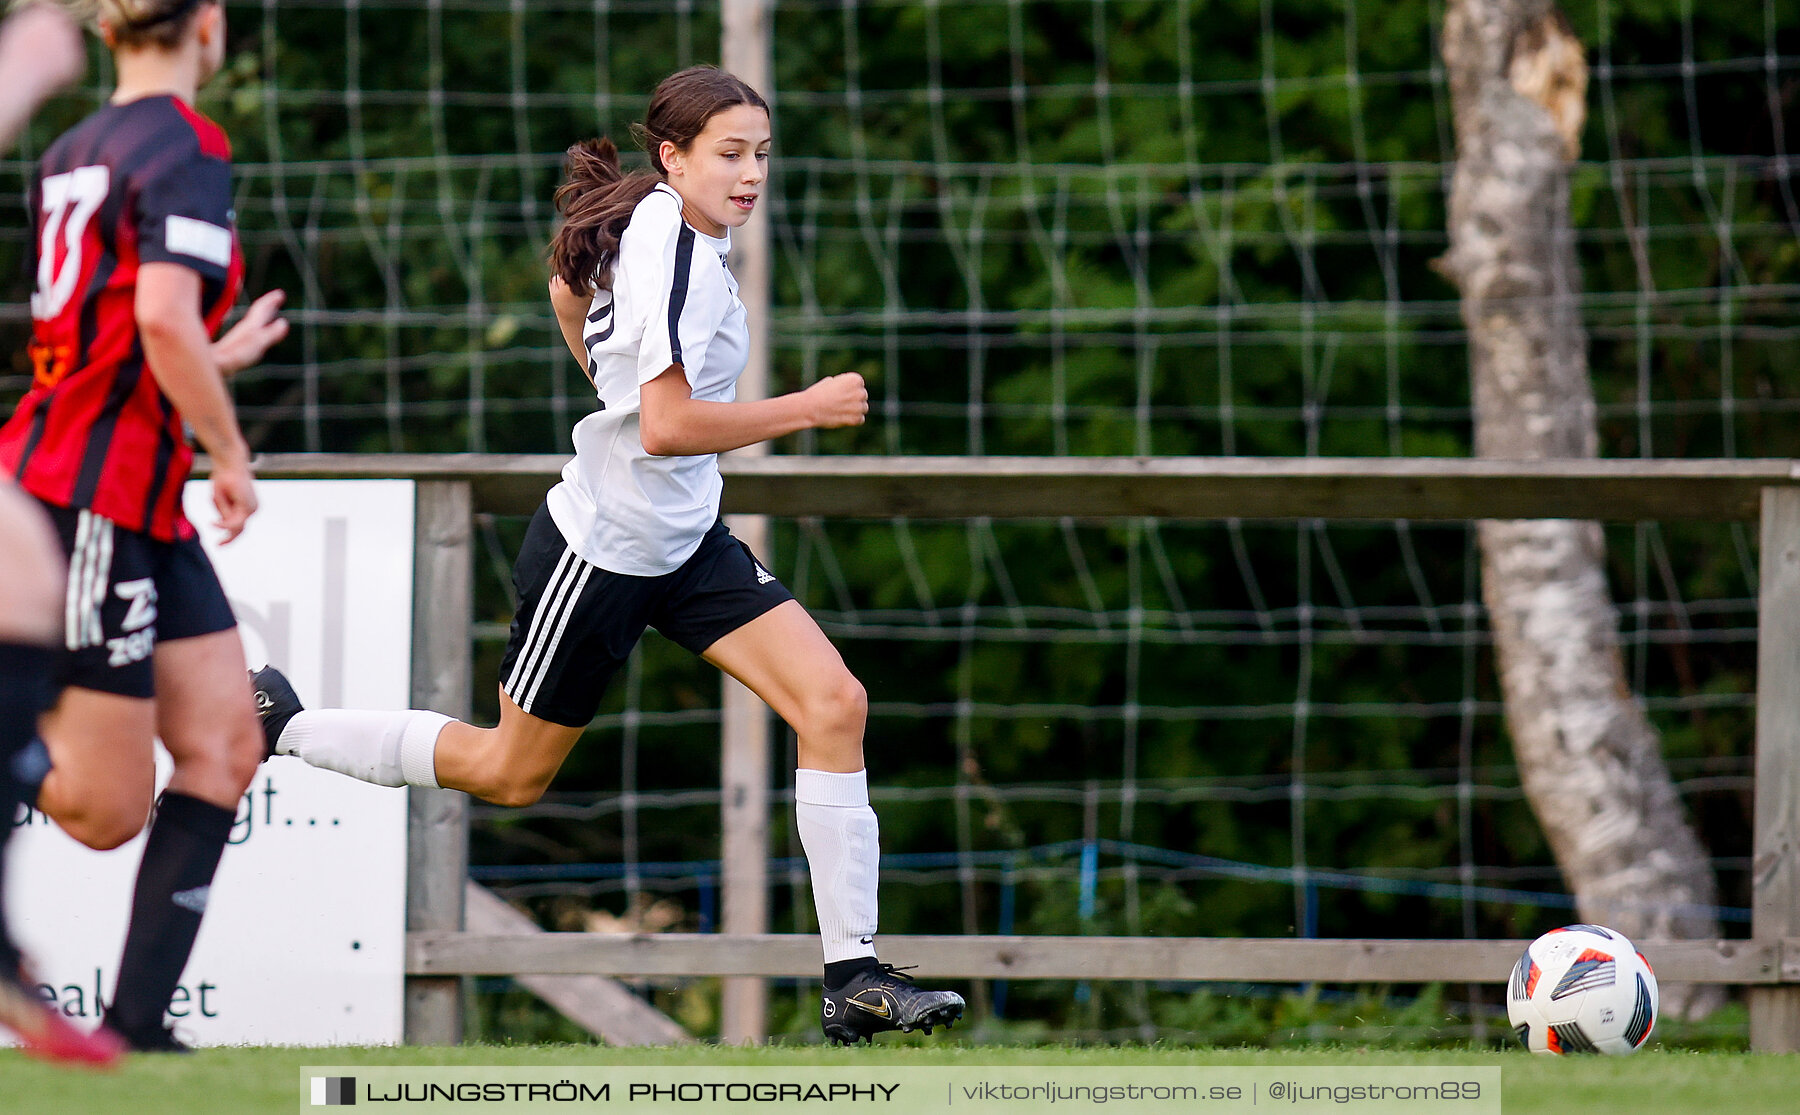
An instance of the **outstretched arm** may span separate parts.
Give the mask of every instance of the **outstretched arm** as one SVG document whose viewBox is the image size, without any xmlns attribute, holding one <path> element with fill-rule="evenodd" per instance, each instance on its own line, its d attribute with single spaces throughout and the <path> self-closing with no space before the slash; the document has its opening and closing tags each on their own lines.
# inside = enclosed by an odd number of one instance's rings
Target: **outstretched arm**
<svg viewBox="0 0 1800 1115">
<path fill-rule="evenodd" d="M 66 12 L 53 3 L 30 3 L 0 23 L 0 74 L 6 75 L 0 87 L 0 153 L 8 150 L 36 108 L 54 92 L 80 78 L 86 62 L 80 29 Z"/>
</svg>

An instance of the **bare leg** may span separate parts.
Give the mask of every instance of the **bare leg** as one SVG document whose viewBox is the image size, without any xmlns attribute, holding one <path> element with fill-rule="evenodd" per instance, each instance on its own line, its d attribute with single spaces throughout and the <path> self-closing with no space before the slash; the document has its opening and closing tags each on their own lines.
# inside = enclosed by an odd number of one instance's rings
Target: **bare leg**
<svg viewBox="0 0 1800 1115">
<path fill-rule="evenodd" d="M 250 693 L 243 681 L 246 671 L 241 639 L 236 629 L 163 643 L 155 651 L 158 732 L 175 765 L 168 789 L 234 811 L 264 756 L 262 736 Z"/>
<path fill-rule="evenodd" d="M 522 711 L 502 690 L 500 694 L 501 720 L 497 728 L 485 729 L 454 720 L 438 735 L 435 756 L 437 778 L 441 786 L 463 790 L 490 803 L 512 806 L 528 805 L 540 799 L 585 729 L 553 723 Z"/>
<path fill-rule="evenodd" d="M 862 745 L 867 713 L 867 693 L 813 619 L 798 602 L 789 600 L 715 642 L 702 656 L 750 688 L 798 733 L 798 757 L 801 768 L 849 774 L 864 769 Z"/>
<path fill-rule="evenodd" d="M 148 819 L 154 791 L 153 743 L 156 719 L 155 701 L 78 688 L 65 689 L 56 705 L 40 719 L 39 729 L 54 764 L 39 793 L 37 805 L 76 840 L 97 851 L 115 848 L 137 836 Z"/>
</svg>

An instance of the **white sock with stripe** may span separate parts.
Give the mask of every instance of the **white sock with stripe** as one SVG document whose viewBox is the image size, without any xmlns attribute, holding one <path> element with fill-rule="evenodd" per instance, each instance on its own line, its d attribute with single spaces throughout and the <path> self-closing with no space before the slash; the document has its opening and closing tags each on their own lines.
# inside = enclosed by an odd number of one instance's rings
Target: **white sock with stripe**
<svg viewBox="0 0 1800 1115">
<path fill-rule="evenodd" d="M 879 831 L 877 818 L 869 804 L 865 770 L 850 774 L 797 769 L 795 787 L 797 828 L 808 862 L 825 963 L 875 956 L 873 938 L 876 932 L 878 909 Z"/>
<path fill-rule="evenodd" d="M 453 718 L 434 712 L 421 710 L 383 711 L 323 709 L 298 712 L 286 725 L 276 745 L 276 754 L 299 757 L 310 765 L 378 785 L 394 787 L 409 785 L 440 789 L 435 774 L 435 748 L 438 734 Z"/>
</svg>

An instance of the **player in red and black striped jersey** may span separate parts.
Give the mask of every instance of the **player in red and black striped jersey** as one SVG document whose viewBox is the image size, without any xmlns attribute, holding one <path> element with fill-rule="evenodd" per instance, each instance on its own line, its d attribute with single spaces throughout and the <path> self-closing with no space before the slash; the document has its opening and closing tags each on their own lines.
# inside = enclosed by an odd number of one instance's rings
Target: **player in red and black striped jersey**
<svg viewBox="0 0 1800 1115">
<path fill-rule="evenodd" d="M 89 509 L 122 527 L 166 542 L 195 535 L 179 503 L 193 457 L 179 413 L 148 366 L 135 306 L 140 272 L 149 263 L 177 264 L 198 276 L 205 331 L 215 333 L 240 291 L 243 266 L 232 229 L 229 145 L 221 129 L 172 95 L 157 95 L 101 108 L 57 140 L 45 155 L 29 203 L 40 224 L 32 348 L 33 387 L 0 435 L 0 459 L 28 491 L 57 507 Z"/>
<path fill-rule="evenodd" d="M 58 701 L 38 724 L 50 761 L 34 800 L 68 832 L 93 848 L 117 847 L 142 830 L 154 790 L 153 743 L 159 737 L 173 760 L 172 780 L 156 801 L 108 1025 L 138 1049 L 178 1049 L 163 1019 L 197 932 L 208 891 L 240 798 L 263 754 L 261 734 L 246 682 L 243 649 L 229 604 L 180 502 L 192 459 L 188 430 L 211 457 L 214 507 L 226 542 L 238 535 L 257 506 L 248 453 L 223 378 L 255 362 L 286 332 L 277 291 L 258 299 L 231 332 L 212 340 L 238 293 L 242 270 L 231 213 L 230 148 L 221 129 L 189 106 L 225 60 L 225 18 L 221 0 L 100 0 L 99 29 L 115 56 L 118 86 L 108 104 L 59 138 L 46 153 L 30 199 L 38 226 L 32 388 L 0 433 L 0 464 L 47 508 L 68 554 Z"/>
</svg>

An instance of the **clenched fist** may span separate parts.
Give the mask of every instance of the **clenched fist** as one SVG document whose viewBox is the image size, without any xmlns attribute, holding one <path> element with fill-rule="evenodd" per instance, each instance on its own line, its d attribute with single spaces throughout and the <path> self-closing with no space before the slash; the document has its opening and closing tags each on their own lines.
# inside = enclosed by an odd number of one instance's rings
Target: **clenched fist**
<svg viewBox="0 0 1800 1115">
<path fill-rule="evenodd" d="M 859 425 L 865 421 L 868 410 L 868 393 L 864 379 L 860 374 L 852 372 L 826 377 L 805 390 L 804 395 L 812 406 L 813 426 L 817 428 L 835 428 Z"/>
</svg>

